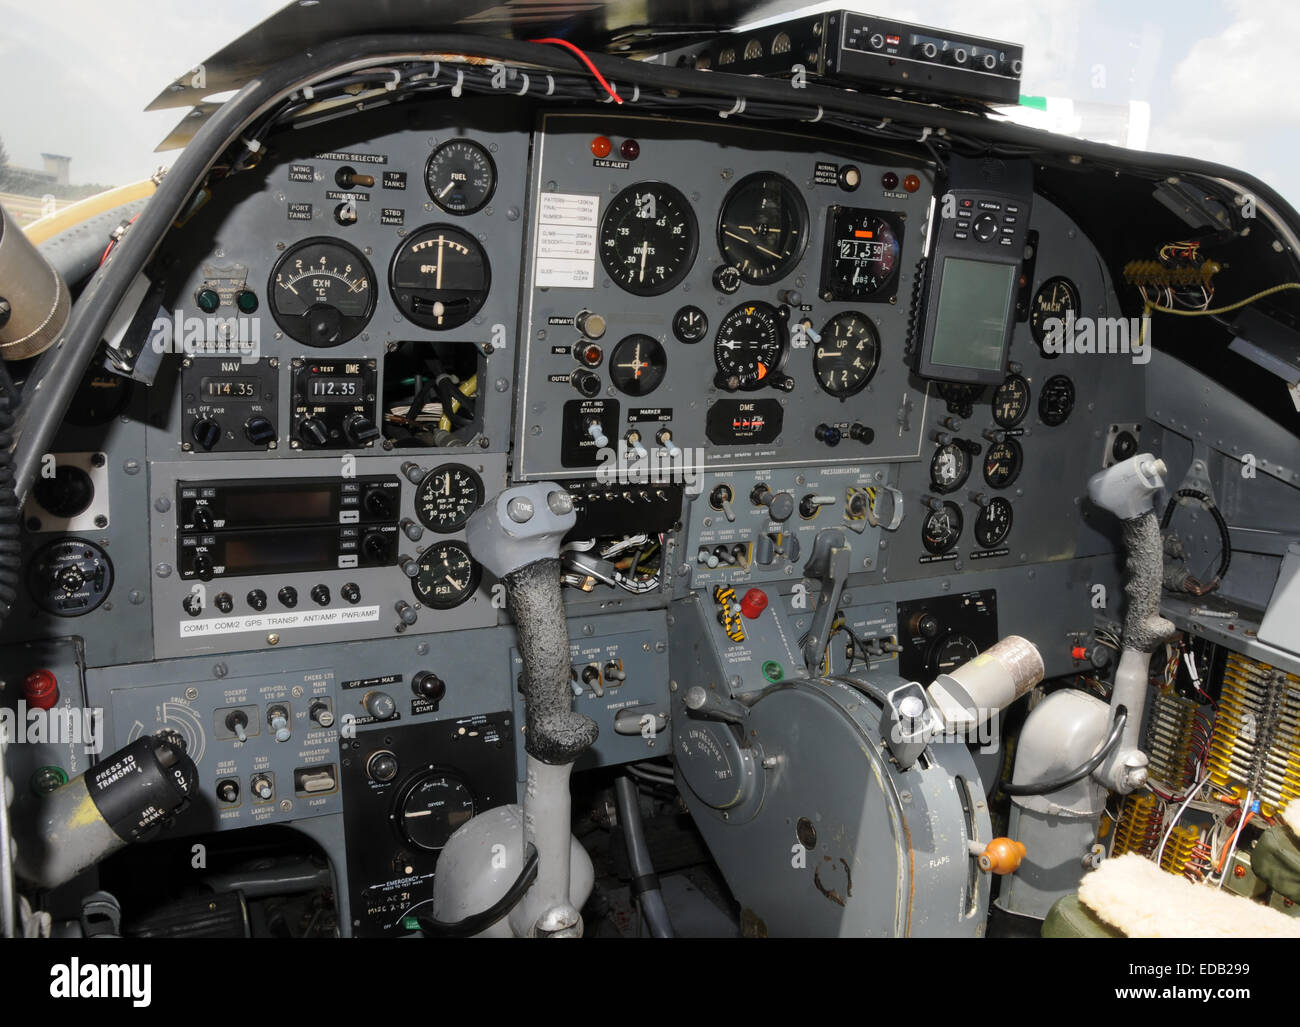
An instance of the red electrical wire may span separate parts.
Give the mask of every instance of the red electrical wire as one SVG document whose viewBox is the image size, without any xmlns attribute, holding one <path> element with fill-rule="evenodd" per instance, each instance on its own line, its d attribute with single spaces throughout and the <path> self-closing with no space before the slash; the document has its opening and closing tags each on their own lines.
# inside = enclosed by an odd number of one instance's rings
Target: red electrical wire
<svg viewBox="0 0 1300 1027">
<path fill-rule="evenodd" d="M 558 38 L 543 38 L 530 41 L 536 44 L 561 46 L 573 52 L 586 66 L 599 83 L 613 99 L 616 103 L 620 104 L 624 102 L 586 54 L 577 46 L 566 40 Z"/>
</svg>

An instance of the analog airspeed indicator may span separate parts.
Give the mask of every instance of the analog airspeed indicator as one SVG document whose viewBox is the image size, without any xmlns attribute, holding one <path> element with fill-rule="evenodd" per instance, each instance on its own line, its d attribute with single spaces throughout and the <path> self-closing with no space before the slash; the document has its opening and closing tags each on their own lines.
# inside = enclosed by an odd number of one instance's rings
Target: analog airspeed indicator
<svg viewBox="0 0 1300 1027">
<path fill-rule="evenodd" d="M 427 473 L 416 488 L 415 509 L 420 522 L 430 530 L 443 534 L 459 530 L 466 524 L 471 514 L 481 506 L 484 498 L 484 487 L 481 479 L 471 468 L 458 464 L 444 464 Z"/>
<path fill-rule="evenodd" d="M 697 223 L 688 201 L 679 190 L 662 182 L 644 182 L 627 187 L 612 200 L 601 222 L 599 249 L 602 265 L 612 280 L 629 293 L 642 296 L 660 295 L 677 286 L 691 269 L 699 243 Z"/>
</svg>

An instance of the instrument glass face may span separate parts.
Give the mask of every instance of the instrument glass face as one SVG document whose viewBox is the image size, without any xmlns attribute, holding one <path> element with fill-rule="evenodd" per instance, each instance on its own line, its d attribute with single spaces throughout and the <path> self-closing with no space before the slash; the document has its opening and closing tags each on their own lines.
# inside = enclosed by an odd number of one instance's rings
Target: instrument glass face
<svg viewBox="0 0 1300 1027">
<path fill-rule="evenodd" d="M 747 176 L 735 185 L 724 200 L 718 223 L 718 244 L 725 262 L 738 270 L 741 278 L 750 284 L 763 285 L 775 282 L 789 272 L 802 256 L 807 243 L 808 229 L 807 209 L 799 190 L 787 179 L 775 173 L 760 172 Z"/>
<path fill-rule="evenodd" d="M 630 294 L 645 296 L 661 295 L 679 285 L 693 265 L 698 245 L 698 230 L 695 216 L 685 196 L 676 188 L 660 182 L 644 182 L 624 188 L 610 203 L 601 222 L 599 249 L 602 265 L 612 280 Z"/>
</svg>

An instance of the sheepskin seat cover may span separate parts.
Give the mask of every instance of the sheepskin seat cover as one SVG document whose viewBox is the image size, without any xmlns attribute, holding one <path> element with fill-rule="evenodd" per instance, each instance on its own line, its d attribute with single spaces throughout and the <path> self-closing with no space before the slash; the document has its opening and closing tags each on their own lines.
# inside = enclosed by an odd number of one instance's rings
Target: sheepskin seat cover
<svg viewBox="0 0 1300 1027">
<path fill-rule="evenodd" d="M 1103 861 L 1099 868 L 1084 877 L 1079 890 L 1079 899 L 1101 919 L 1132 937 L 1188 938 L 1300 937 L 1300 919 L 1210 886 L 1196 884 L 1160 869 L 1154 862 L 1132 853 Z"/>
</svg>

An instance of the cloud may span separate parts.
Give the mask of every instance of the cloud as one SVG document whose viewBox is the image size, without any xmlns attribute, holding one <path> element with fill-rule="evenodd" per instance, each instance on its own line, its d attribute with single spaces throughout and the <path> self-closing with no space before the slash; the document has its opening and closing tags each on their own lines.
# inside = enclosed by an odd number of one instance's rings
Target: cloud
<svg viewBox="0 0 1300 1027">
<path fill-rule="evenodd" d="M 1219 31 L 1194 41 L 1171 73 L 1168 105 L 1154 112 L 1150 145 L 1153 150 L 1189 155 L 1241 168 L 1269 182 L 1300 207 L 1300 175 L 1297 171 L 1296 132 L 1300 127 L 1300 102 L 1296 96 L 1294 40 L 1300 33 L 1300 6 L 1286 0 L 1226 0 L 1222 7 L 1231 22 Z"/>
</svg>

